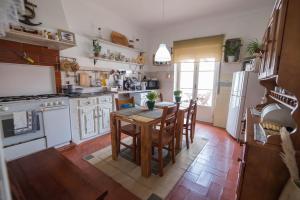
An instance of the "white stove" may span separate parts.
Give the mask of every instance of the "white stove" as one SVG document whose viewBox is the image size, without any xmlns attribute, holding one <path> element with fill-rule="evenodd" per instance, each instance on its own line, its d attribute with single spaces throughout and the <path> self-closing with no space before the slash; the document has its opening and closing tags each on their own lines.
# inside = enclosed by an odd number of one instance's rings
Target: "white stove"
<svg viewBox="0 0 300 200">
<path fill-rule="evenodd" d="M 71 138 L 69 107 L 69 98 L 61 95 L 52 95 L 23 96 L 5 97 L 0 97 L 0 131 L 3 142 L 4 150 L 9 149 L 8 156 L 9 160 L 26 155 L 41 149 L 62 145 L 70 142 Z M 31 143 L 35 143 L 40 140 L 39 146 L 36 150 Z M 25 152 L 24 153 L 24 149 L 29 151 Z"/>
</svg>

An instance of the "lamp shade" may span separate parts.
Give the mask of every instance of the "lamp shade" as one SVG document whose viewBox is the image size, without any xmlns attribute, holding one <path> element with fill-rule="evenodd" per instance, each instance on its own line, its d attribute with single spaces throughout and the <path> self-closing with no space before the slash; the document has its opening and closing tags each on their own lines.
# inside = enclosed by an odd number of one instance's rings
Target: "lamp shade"
<svg viewBox="0 0 300 200">
<path fill-rule="evenodd" d="M 166 44 L 160 44 L 158 49 L 155 55 L 155 59 L 154 57 L 155 62 L 167 62 L 171 61 L 171 56 L 169 50 L 167 48 Z"/>
</svg>

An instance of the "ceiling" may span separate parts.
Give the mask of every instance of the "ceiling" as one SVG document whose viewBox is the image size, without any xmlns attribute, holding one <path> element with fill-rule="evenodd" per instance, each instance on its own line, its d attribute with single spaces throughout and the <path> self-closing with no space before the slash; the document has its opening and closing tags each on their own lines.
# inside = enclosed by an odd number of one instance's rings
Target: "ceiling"
<svg viewBox="0 0 300 200">
<path fill-rule="evenodd" d="M 274 5 L 275 0 L 165 0 L 165 19 L 163 23 L 162 18 L 162 0 L 93 0 L 100 6 L 110 10 L 117 15 L 128 20 L 133 23 L 138 25 L 146 29 L 153 29 L 161 27 L 164 25 L 168 25 L 180 23 L 190 20 L 198 19 L 202 17 L 205 17 L 235 12 L 251 10 L 266 6 L 270 6 Z"/>
</svg>

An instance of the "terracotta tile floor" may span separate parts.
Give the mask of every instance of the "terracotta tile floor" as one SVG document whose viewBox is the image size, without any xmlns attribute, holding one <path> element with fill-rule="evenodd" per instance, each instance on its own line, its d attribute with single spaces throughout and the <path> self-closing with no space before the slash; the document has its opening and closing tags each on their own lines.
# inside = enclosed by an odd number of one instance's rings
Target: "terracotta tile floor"
<svg viewBox="0 0 300 200">
<path fill-rule="evenodd" d="M 201 124 L 197 124 L 196 129 L 196 133 L 209 140 L 208 143 L 201 152 L 168 196 L 168 200 L 195 200 L 193 199 L 202 200 L 235 200 L 235 191 L 237 186 L 237 182 L 239 167 L 238 159 L 241 150 L 239 144 L 233 139 L 222 129 L 207 125 Z"/>
<path fill-rule="evenodd" d="M 223 129 L 204 124 L 197 124 L 196 129 L 196 133 L 209 140 L 208 143 L 197 157 L 189 168 L 170 193 L 167 199 L 172 200 L 216 200 L 220 199 L 225 200 L 234 200 L 235 196 L 235 192 L 237 185 L 237 179 L 239 167 L 237 160 L 240 154 L 240 145 L 230 137 L 228 135 Z M 98 186 L 109 190 L 109 194 L 106 200 L 113 199 L 132 200 L 137 199 L 136 197 L 103 173 L 92 166 L 82 159 L 83 156 L 87 155 L 107 146 L 110 144 L 110 135 L 106 135 L 77 146 L 62 150 L 62 154 L 68 158 L 83 170 L 90 177 L 92 182 Z"/>
</svg>

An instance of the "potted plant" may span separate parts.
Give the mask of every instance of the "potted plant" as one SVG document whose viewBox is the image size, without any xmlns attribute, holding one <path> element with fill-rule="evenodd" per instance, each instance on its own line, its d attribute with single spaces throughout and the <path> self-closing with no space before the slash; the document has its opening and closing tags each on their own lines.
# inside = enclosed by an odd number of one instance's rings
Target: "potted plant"
<svg viewBox="0 0 300 200">
<path fill-rule="evenodd" d="M 146 97 L 148 100 L 146 103 L 149 110 L 153 110 L 155 105 L 155 101 L 158 97 L 158 94 L 154 91 L 149 92 L 146 96 Z"/>
<path fill-rule="evenodd" d="M 181 95 L 182 91 L 178 90 L 177 90 L 175 91 L 174 92 L 175 100 L 178 104 L 181 100 Z"/>
<path fill-rule="evenodd" d="M 255 40 L 250 41 L 248 45 L 247 44 L 247 49 L 246 49 L 249 55 L 252 56 L 258 56 L 262 53 L 263 49 L 262 51 L 262 45 L 263 47 L 262 43 L 259 43 L 257 39 Z"/>
<path fill-rule="evenodd" d="M 225 47 L 225 53 L 227 54 L 225 54 L 227 57 L 228 62 L 234 62 L 235 60 L 236 53 L 239 51 L 241 45 L 239 44 L 227 44 L 223 47 Z"/>
<path fill-rule="evenodd" d="M 97 57 L 99 56 L 101 49 L 101 47 L 97 41 L 96 40 L 93 44 L 93 48 L 94 56 Z"/>
</svg>

